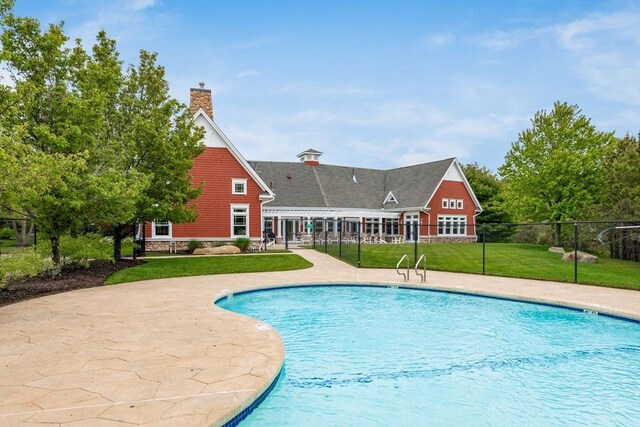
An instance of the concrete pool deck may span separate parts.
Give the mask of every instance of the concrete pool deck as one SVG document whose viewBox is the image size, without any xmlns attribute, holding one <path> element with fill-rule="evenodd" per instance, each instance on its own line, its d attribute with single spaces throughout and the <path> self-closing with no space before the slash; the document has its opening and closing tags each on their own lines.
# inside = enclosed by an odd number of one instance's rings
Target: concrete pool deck
<svg viewBox="0 0 640 427">
<path fill-rule="evenodd" d="M 315 264 L 311 269 L 281 272 L 204 276 L 154 280 L 81 290 L 43 297 L 0 308 L 0 426 L 124 426 L 137 425 L 160 426 L 193 426 L 220 425 L 229 420 L 261 394 L 278 374 L 284 359 L 284 347 L 277 332 L 256 320 L 214 307 L 213 301 L 226 294 L 245 290 L 295 284 L 362 283 L 392 284 L 503 297 L 571 306 L 640 320 L 640 292 L 572 284 L 427 271 L 427 283 L 421 285 L 413 273 L 409 283 L 402 282 L 395 270 L 357 269 L 321 253 L 303 249 L 294 251 Z"/>
</svg>

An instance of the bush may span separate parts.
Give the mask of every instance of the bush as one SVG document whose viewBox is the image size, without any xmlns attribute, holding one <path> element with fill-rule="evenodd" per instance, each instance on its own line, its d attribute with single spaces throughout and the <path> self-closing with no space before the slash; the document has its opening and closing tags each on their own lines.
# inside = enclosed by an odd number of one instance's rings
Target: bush
<svg viewBox="0 0 640 427">
<path fill-rule="evenodd" d="M 62 236 L 60 240 L 60 248 L 62 264 L 75 264 L 88 267 L 90 259 L 95 260 L 113 261 L 113 242 L 111 238 L 107 237 L 103 237 L 97 234 L 87 234 L 76 237 L 66 236 Z M 42 255 L 51 256 L 51 250 L 50 241 L 47 239 L 38 245 L 38 250 Z"/>
<path fill-rule="evenodd" d="M 0 229 L 0 239 L 5 240 L 9 240 L 14 238 L 14 234 L 11 228 L 9 227 L 3 227 L 1 228 Z"/>
<path fill-rule="evenodd" d="M 36 276 L 54 268 L 54 264 L 49 257 L 44 257 L 33 248 L 25 248 L 18 251 L 9 256 L 0 257 L 0 288 L 4 287 L 10 280 L 19 280 L 29 277 Z"/>
<path fill-rule="evenodd" d="M 196 249 L 204 247 L 202 242 L 198 240 L 193 239 L 188 242 L 188 249 L 189 253 L 193 253 L 195 250 Z"/>
<path fill-rule="evenodd" d="M 235 246 L 239 248 L 243 253 L 246 252 L 249 247 L 251 243 L 250 239 L 245 237 L 240 237 L 235 240 L 234 245 Z"/>
</svg>

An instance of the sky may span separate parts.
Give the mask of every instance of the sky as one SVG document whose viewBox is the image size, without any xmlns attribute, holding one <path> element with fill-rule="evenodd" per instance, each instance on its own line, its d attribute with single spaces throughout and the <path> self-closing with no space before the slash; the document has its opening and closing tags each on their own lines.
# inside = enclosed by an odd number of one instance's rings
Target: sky
<svg viewBox="0 0 640 427">
<path fill-rule="evenodd" d="M 475 162 L 496 172 L 519 133 L 531 126 L 531 120 L 538 110 L 550 111 L 555 101 L 575 103 L 600 131 L 614 131 L 617 136 L 640 132 L 640 0 L 600 1 L 586 0 L 472 1 L 402 0 L 232 1 L 210 0 L 16 0 L 15 15 L 38 17 L 42 24 L 65 22 L 65 33 L 90 48 L 100 28 L 116 41 L 124 64 L 136 64 L 140 49 L 158 52 L 158 62 L 164 66 L 173 97 L 188 104 L 189 90 L 201 81 L 213 92 L 215 121 L 247 160 L 298 161 L 297 154 L 311 147 L 322 152 L 321 163 L 385 169 L 455 157 L 462 163 Z"/>
</svg>

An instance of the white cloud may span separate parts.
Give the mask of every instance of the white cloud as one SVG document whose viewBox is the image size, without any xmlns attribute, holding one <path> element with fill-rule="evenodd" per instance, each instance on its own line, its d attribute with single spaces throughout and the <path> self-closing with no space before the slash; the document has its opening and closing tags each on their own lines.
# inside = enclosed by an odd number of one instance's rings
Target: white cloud
<svg viewBox="0 0 640 427">
<path fill-rule="evenodd" d="M 515 47 L 521 44 L 523 40 L 529 38 L 530 35 L 528 31 L 519 31 L 507 32 L 497 31 L 499 32 L 487 33 L 475 37 L 472 41 L 473 43 L 490 50 L 497 51 L 503 50 Z"/>
<path fill-rule="evenodd" d="M 557 39 L 558 44 L 575 58 L 575 73 L 587 83 L 590 90 L 605 99 L 629 105 L 640 105 L 640 13 L 617 13 L 608 15 L 593 15 L 587 18 L 574 21 L 551 28 Z"/>
<path fill-rule="evenodd" d="M 240 72 L 237 75 L 236 73 L 236 77 L 241 78 L 253 77 L 261 75 L 262 73 L 256 70 L 252 70 L 247 70 Z"/>
<path fill-rule="evenodd" d="M 158 3 L 157 0 L 131 0 L 128 2 L 127 9 L 138 11 L 136 10 L 141 10 L 149 8 L 154 6 Z"/>
<path fill-rule="evenodd" d="M 435 34 L 430 34 L 424 37 L 424 42 L 427 47 L 434 48 L 440 48 L 447 45 L 452 44 L 455 40 L 455 36 L 450 33 L 439 33 Z"/>
</svg>

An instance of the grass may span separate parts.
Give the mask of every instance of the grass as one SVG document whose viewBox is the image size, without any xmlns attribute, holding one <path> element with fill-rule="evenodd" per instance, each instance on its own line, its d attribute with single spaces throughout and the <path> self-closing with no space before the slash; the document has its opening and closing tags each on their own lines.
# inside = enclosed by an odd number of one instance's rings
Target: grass
<svg viewBox="0 0 640 427">
<path fill-rule="evenodd" d="M 15 240 L 7 240 L 1 239 L 0 242 L 0 253 L 12 253 L 17 251 L 21 248 L 15 245 Z"/>
<path fill-rule="evenodd" d="M 574 281 L 574 263 L 562 261 L 562 255 L 549 252 L 547 247 L 542 245 L 503 243 L 487 243 L 486 248 L 486 259 L 485 272 L 490 275 L 570 282 Z M 482 244 L 452 244 L 418 244 L 418 256 L 424 253 L 426 256 L 428 269 L 446 271 L 482 274 Z M 640 263 L 600 257 L 598 264 L 578 263 L 578 283 L 640 290 Z M 369 245 L 361 245 L 361 259 L 363 268 L 394 268 L 402 255 L 408 254 L 411 262 L 414 263 L 414 248 L 413 244 L 397 245 Z M 346 261 L 354 265 L 357 263 L 357 255 L 347 257 Z M 333 248 L 329 251 L 332 255 L 337 250 Z"/>
<path fill-rule="evenodd" d="M 244 256 L 187 257 L 147 259 L 144 264 L 117 272 L 108 278 L 105 285 L 144 280 L 164 278 L 203 275 L 238 273 L 275 271 L 284 271 L 310 268 L 312 264 L 298 255 L 248 255 Z"/>
</svg>

